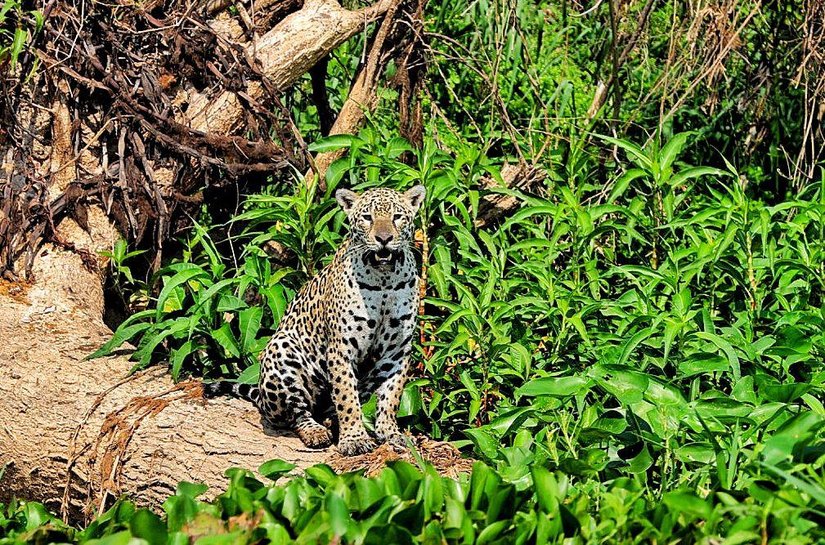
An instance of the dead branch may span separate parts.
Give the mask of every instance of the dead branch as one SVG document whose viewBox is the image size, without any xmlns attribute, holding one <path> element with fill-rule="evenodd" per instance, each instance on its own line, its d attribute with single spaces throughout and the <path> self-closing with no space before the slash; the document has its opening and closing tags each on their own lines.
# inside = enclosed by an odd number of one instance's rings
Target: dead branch
<svg viewBox="0 0 825 545">
<path fill-rule="evenodd" d="M 204 17 L 221 7 L 204 1 L 193 4 L 178 0 L 151 8 L 136 6 L 118 8 L 117 13 L 95 4 L 82 14 L 74 6 L 50 12 L 35 53 L 45 67 L 31 83 L 2 81 L 5 88 L 0 103 L 8 133 L 0 133 L 0 192 L 4 197 L 0 219 L 0 270 L 12 272 L 22 253 L 28 273 L 38 245 L 55 237 L 55 228 L 65 213 L 72 213 L 81 221 L 88 205 L 100 204 L 130 242 L 140 244 L 148 234 L 156 252 L 153 263 L 160 264 L 164 238 L 186 226 L 199 204 L 214 198 L 219 202 L 235 201 L 222 194 L 248 192 L 288 165 L 302 170 L 314 162 L 279 95 L 338 46 L 387 12 L 394 0 L 381 0 L 359 11 L 348 11 L 332 0 L 262 0 L 243 9 L 240 35 L 223 32 L 227 27 Z M 284 16 L 261 37 L 255 36 L 260 24 L 255 11 L 269 6 Z M 57 199 L 69 185 L 91 192 L 65 206 Z M 55 146 L 59 135 L 72 146 Z"/>
<path fill-rule="evenodd" d="M 369 23 L 384 15 L 397 0 L 381 0 L 372 6 L 358 11 L 346 10 L 333 0 L 308 0 L 302 9 L 288 16 L 258 41 L 246 47 L 242 54 L 249 56 L 260 68 L 261 75 L 273 91 L 281 91 L 285 89 L 340 45 Z M 227 91 L 213 98 L 204 93 L 192 96 L 183 118 L 194 129 L 221 134 L 230 133 L 240 119 L 240 115 L 243 110 L 242 99 L 237 92 Z M 253 83 L 246 87 L 245 93 L 254 99 L 260 98 L 264 92 L 264 85 Z"/>
<path fill-rule="evenodd" d="M 411 122 L 410 105 L 416 98 L 423 60 L 418 59 L 424 1 L 418 0 L 413 9 L 401 0 L 391 0 L 383 21 L 372 40 L 365 61 L 359 68 L 347 98 L 328 134 L 355 134 L 364 124 L 368 114 L 374 111 L 378 104 L 379 80 L 390 60 L 398 60 L 398 72 L 393 82 L 403 89 L 398 101 L 402 112 L 402 129 L 406 127 L 406 136 L 412 136 L 414 144 L 420 137 L 420 109 L 415 110 L 415 122 Z M 324 175 L 331 164 L 345 154 L 344 149 L 317 154 L 315 162 L 320 178 L 319 185 L 323 190 L 326 186 Z M 413 58 L 419 61 L 419 66 L 413 66 Z"/>
<path fill-rule="evenodd" d="M 489 193 L 482 198 L 475 223 L 476 227 L 487 228 L 518 208 L 521 203 L 515 196 L 496 193 Z M 525 165 L 511 165 L 507 164 L 501 170 L 501 176 L 505 188 L 530 192 L 542 186 L 547 174 L 537 167 Z M 500 184 L 492 177 L 485 177 L 482 181 L 482 185 L 487 189 L 494 188 Z"/>
</svg>

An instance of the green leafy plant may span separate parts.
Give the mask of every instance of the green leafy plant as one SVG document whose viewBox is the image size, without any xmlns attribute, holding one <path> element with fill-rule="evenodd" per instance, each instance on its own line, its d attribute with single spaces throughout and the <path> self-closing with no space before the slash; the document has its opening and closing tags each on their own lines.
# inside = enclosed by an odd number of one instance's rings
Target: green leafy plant
<svg viewBox="0 0 825 545">
<path fill-rule="evenodd" d="M 227 471 L 228 487 L 210 503 L 197 499 L 208 487 L 183 481 L 163 505 L 163 517 L 122 499 L 83 529 L 70 528 L 48 514 L 41 504 L 17 502 L 0 508 L 0 544 L 52 541 L 75 543 L 125 543 L 136 538 L 152 544 L 179 543 L 257 543 L 263 540 L 273 543 L 456 543 L 633 543 L 677 539 L 688 542 L 723 539 L 732 542 L 769 541 L 773 543 L 803 542 L 824 537 L 820 526 L 809 518 L 822 507 L 824 485 L 816 477 L 797 476 L 778 468 L 769 469 L 785 477 L 789 483 L 773 490 L 755 484 L 745 493 L 717 492 L 703 496 L 683 487 L 669 492 L 659 501 L 648 497 L 635 479 L 617 479 L 599 489 L 537 464 L 516 482 L 486 465 L 477 462 L 470 473 L 456 480 L 440 477 L 432 467 L 417 468 L 405 462 L 392 462 L 373 478 L 354 473 L 339 475 L 323 464 L 315 466 L 281 484 L 266 484 L 247 469 L 234 468 Z M 279 481 L 295 467 L 275 459 L 257 469 L 265 479 Z M 792 485 L 796 479 L 804 491 L 796 492 Z"/>
<path fill-rule="evenodd" d="M 26 46 L 31 43 L 32 38 L 43 28 L 44 18 L 41 12 L 36 10 L 24 10 L 22 3 L 18 0 L 5 0 L 0 7 L 0 67 L 7 63 L 12 71 L 16 69 L 18 61 Z M 33 65 L 32 72 L 36 69 L 37 63 Z"/>
<path fill-rule="evenodd" d="M 638 543 L 642 542 L 809 543 L 823 541 L 823 386 L 825 375 L 825 173 L 814 168 L 821 136 L 808 121 L 820 105 L 809 78 L 816 73 L 814 2 L 701 4 L 665 2 L 480 2 L 429 2 L 425 19 L 427 83 L 418 98 L 425 121 L 417 147 L 386 127 L 398 127 L 397 89 L 379 89 L 377 107 L 360 133 L 321 138 L 309 77 L 292 87 L 284 100 L 311 152 L 346 151 L 325 173 L 326 192 L 315 183 L 273 184 L 246 198 L 231 226 L 210 224 L 207 216 L 182 241 L 184 249 L 144 284 L 132 272 L 135 253 L 119 242 L 110 254 L 121 291 L 148 301 L 144 310 L 126 319 L 96 357 L 132 341 L 136 368 L 163 362 L 176 379 L 186 375 L 256 382 L 258 354 L 297 289 L 326 263 L 346 228 L 332 197 L 335 188 L 426 185 L 429 195 L 422 209 L 422 265 L 428 274 L 421 329 L 415 343 L 415 375 L 405 389 L 399 413 L 408 429 L 452 442 L 484 462 L 459 481 L 440 478 L 430 469 L 395 463 L 376 478 L 336 474 L 319 466 L 285 484 L 266 484 L 246 470 L 230 469 L 228 490 L 211 503 L 197 499 L 203 487 L 182 482 L 160 517 L 123 500 L 85 529 L 68 528 L 34 503 L 14 502 L 0 509 L 0 542 L 42 541 L 165 542 L 217 542 Z M 9 0 L 0 9 L 0 65 L 14 69 L 44 22 L 18 2 Z M 368 36 L 359 32 L 328 60 L 326 79 L 333 111 L 344 102 Z M 532 164 L 546 173 L 545 181 L 527 189 L 502 183 L 503 164 Z M 519 206 L 483 226 L 478 220 L 482 206 L 493 196 L 513 199 Z M 292 469 L 279 461 L 258 468 L 265 477 L 279 478 Z"/>
<path fill-rule="evenodd" d="M 160 271 L 154 307 L 127 320 L 97 356 L 130 339 L 138 339 L 138 366 L 168 357 L 175 378 L 183 372 L 254 382 L 257 377 L 256 355 L 297 287 L 323 264 L 339 241 L 343 219 L 329 196 L 335 187 L 426 183 L 430 193 L 422 213 L 429 232 L 428 285 L 423 328 L 424 341 L 416 358 L 423 371 L 406 387 L 399 413 L 410 427 L 469 448 L 514 478 L 539 461 L 585 481 L 646 477 L 642 490 L 658 499 L 680 487 L 730 490 L 754 464 L 757 447 L 795 414 L 823 411 L 817 399 L 825 377 L 817 365 L 825 352 L 825 321 L 822 314 L 823 226 L 823 182 L 811 186 L 799 200 L 771 206 L 749 196 L 739 172 L 684 164 L 678 159 L 692 136 L 683 133 L 660 146 L 654 138 L 646 147 L 613 138 L 602 139 L 628 156 L 606 186 L 558 183 L 544 198 L 482 184 L 485 177 L 499 177 L 499 169 L 470 144 L 448 154 L 429 141 L 418 151 L 370 127 L 357 136 L 337 136 L 312 145 L 317 151 L 346 146 L 350 153 L 330 170 L 324 196 L 312 185 L 300 185 L 293 194 L 253 196 L 237 219 L 246 226 L 233 243 L 244 242 L 238 265 L 220 255 L 206 230 L 198 226 L 183 260 Z M 492 190 L 522 200 L 520 209 L 493 227 L 480 229 L 474 223 L 483 197 Z M 277 246 L 276 268 L 267 247 Z"/>
<path fill-rule="evenodd" d="M 271 319 L 280 319 L 287 301 L 284 289 L 276 284 L 280 276 L 273 277 L 269 263 L 259 255 L 250 255 L 234 274 L 228 274 L 227 267 L 205 229 L 196 224 L 194 236 L 189 242 L 184 259 L 158 271 L 152 284 L 159 286 L 160 290 L 148 309 L 132 315 L 119 326 L 111 340 L 88 357 L 94 358 L 110 354 L 124 343 L 138 338 L 136 350 L 132 356 L 137 362 L 135 369 L 142 368 L 154 362 L 161 352 L 167 354 L 172 376 L 177 380 L 185 369 L 184 364 L 197 365 L 201 374 L 229 373 L 237 376 L 243 370 L 247 370 L 240 380 L 253 382 L 257 377 L 255 356 L 267 341 L 262 329 L 265 308 Z M 242 298 L 251 285 L 266 297 L 266 306 L 250 305 Z"/>
</svg>

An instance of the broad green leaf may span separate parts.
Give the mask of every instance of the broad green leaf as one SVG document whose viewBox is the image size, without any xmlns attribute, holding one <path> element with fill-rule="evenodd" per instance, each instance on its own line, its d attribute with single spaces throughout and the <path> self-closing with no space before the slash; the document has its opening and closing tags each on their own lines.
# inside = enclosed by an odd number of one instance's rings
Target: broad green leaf
<svg viewBox="0 0 825 545">
<path fill-rule="evenodd" d="M 212 330 L 211 333 L 212 338 L 224 349 L 225 355 L 237 358 L 241 358 L 241 353 L 238 341 L 233 333 L 229 323 L 224 322 L 220 328 Z"/>
<path fill-rule="evenodd" d="M 715 453 L 711 443 L 688 443 L 676 449 L 675 453 L 678 459 L 684 463 L 691 463 L 710 464 L 715 462 Z"/>
<path fill-rule="evenodd" d="M 134 536 L 145 540 L 151 545 L 166 545 L 168 536 L 166 524 L 157 515 L 146 509 L 139 509 L 129 522 L 129 528 Z"/>
<path fill-rule="evenodd" d="M 691 355 L 685 360 L 678 363 L 678 369 L 681 376 L 688 377 L 708 373 L 720 372 L 730 370 L 730 366 L 729 362 L 725 357 L 721 355 L 702 352 L 697 352 Z"/>
<path fill-rule="evenodd" d="M 766 464 L 777 465 L 791 458 L 810 442 L 817 430 L 822 426 L 823 418 L 812 411 L 804 411 L 785 422 L 780 429 L 765 441 L 762 457 Z"/>
<path fill-rule="evenodd" d="M 661 150 L 658 161 L 660 170 L 664 171 L 669 170 L 674 161 L 681 153 L 689 137 L 694 134 L 691 132 L 682 132 L 672 136 L 665 146 Z"/>
<path fill-rule="evenodd" d="M 282 460 L 273 459 L 259 466 L 258 473 L 270 479 L 275 480 L 291 471 L 297 467 L 295 464 L 289 463 Z"/>
<path fill-rule="evenodd" d="M 597 134 L 595 136 L 607 142 L 620 148 L 625 151 L 630 159 L 641 168 L 651 172 L 653 168 L 652 160 L 648 157 L 647 153 L 635 144 L 629 141 Z"/>
<path fill-rule="evenodd" d="M 504 520 L 499 520 L 501 521 L 494 522 L 485 527 L 479 534 L 476 543 L 478 545 L 485 545 L 496 539 L 507 527 L 510 523 L 510 521 Z"/>
<path fill-rule="evenodd" d="M 534 379 L 530 381 L 516 391 L 516 397 L 526 396 L 530 397 L 534 396 L 545 395 L 562 397 L 578 395 L 587 391 L 592 384 L 592 380 L 583 376 L 568 376 L 564 377 L 545 377 Z"/>
<path fill-rule="evenodd" d="M 432 516 L 441 512 L 444 502 L 443 486 L 441 477 L 431 465 L 427 465 L 424 472 L 424 477 L 419 490 L 418 501 L 423 502 L 425 519 Z"/>
<path fill-rule="evenodd" d="M 326 171 L 325 175 L 326 183 L 329 188 L 336 188 L 343 176 L 351 169 L 351 160 L 347 157 L 343 157 L 330 164 Z"/>
<path fill-rule="evenodd" d="M 730 176 L 730 173 L 725 171 L 710 167 L 692 167 L 683 170 L 673 176 L 669 181 L 669 185 L 673 187 L 679 186 L 687 180 L 703 176 L 713 176 L 720 177 Z"/>
<path fill-rule="evenodd" d="M 168 320 L 155 325 L 152 329 L 151 333 L 146 335 L 142 340 L 138 350 L 131 356 L 139 361 L 137 368 L 145 368 L 151 361 L 152 356 L 156 348 L 165 340 L 169 337 L 173 337 L 185 333 L 189 328 L 191 320 L 187 317 L 183 317 L 173 320 Z"/>
<path fill-rule="evenodd" d="M 554 513 L 558 510 L 559 491 L 558 484 L 553 474 L 546 469 L 538 465 L 534 465 L 531 469 L 531 473 L 533 480 L 537 500 L 539 505 L 545 513 Z"/>
<path fill-rule="evenodd" d="M 353 143 L 363 143 L 363 140 L 353 135 L 341 134 L 336 135 L 331 135 L 320 139 L 308 145 L 307 149 L 312 152 L 318 152 L 322 153 L 350 147 Z"/>
<path fill-rule="evenodd" d="M 596 381 L 598 385 L 609 393 L 615 396 L 622 404 L 631 405 L 642 400 L 650 382 L 649 377 L 642 373 L 624 367 L 614 366 L 596 366 L 589 373 Z"/>
<path fill-rule="evenodd" d="M 242 310 L 238 313 L 241 347 L 244 353 L 249 353 L 260 329 L 263 312 L 260 307 L 250 307 Z"/>
<path fill-rule="evenodd" d="M 675 511 L 683 513 L 693 518 L 704 520 L 711 516 L 711 506 L 707 501 L 700 498 L 690 491 L 674 491 L 664 495 L 663 500 L 666 505 Z"/>
<path fill-rule="evenodd" d="M 741 376 L 740 363 L 739 359 L 734 348 L 727 340 L 716 334 L 703 331 L 698 331 L 693 334 L 697 337 L 710 342 L 717 346 L 723 353 L 726 357 L 732 373 L 734 380 L 738 380 Z"/>
<path fill-rule="evenodd" d="M 219 312 L 233 312 L 247 307 L 247 304 L 240 298 L 230 293 L 221 293 L 218 297 L 218 303 L 215 309 Z"/>
<path fill-rule="evenodd" d="M 11 66 L 13 70 L 17 64 L 19 56 L 22 51 L 28 36 L 28 31 L 21 28 L 16 28 L 13 37 L 11 45 L 9 49 L 9 55 L 11 59 Z"/>
<path fill-rule="evenodd" d="M 125 530 L 86 542 L 90 545 L 132 545 L 133 539 L 131 532 L 127 530 Z"/>
<path fill-rule="evenodd" d="M 124 343 L 129 341 L 141 333 L 145 332 L 154 325 L 150 322 L 141 323 L 125 326 L 121 325 L 115 332 L 110 340 L 93 353 L 85 357 L 86 360 L 107 356 Z M 151 313 L 154 311 L 145 311 Z"/>
<path fill-rule="evenodd" d="M 186 358 L 201 347 L 191 340 L 188 340 L 179 347 L 172 350 L 170 356 L 170 370 L 173 380 L 177 381 L 179 379 L 181 370 Z"/>
<path fill-rule="evenodd" d="M 399 137 L 394 137 L 388 142 L 385 152 L 387 157 L 395 159 L 403 153 L 406 152 L 414 152 L 414 148 L 412 146 L 406 139 Z"/>
<path fill-rule="evenodd" d="M 622 196 L 629 186 L 632 181 L 636 179 L 648 175 L 645 170 L 638 168 L 634 168 L 628 170 L 618 178 L 615 181 L 607 201 L 609 203 L 613 203 Z"/>
<path fill-rule="evenodd" d="M 194 483 L 183 481 L 178 483 L 176 490 L 176 494 L 182 496 L 194 499 L 206 492 L 208 489 L 207 485 L 200 483 Z"/>
<path fill-rule="evenodd" d="M 489 459 L 495 459 L 497 456 L 500 443 L 491 433 L 480 428 L 469 428 L 463 431 L 465 435 L 467 435 L 482 454 Z"/>
<path fill-rule="evenodd" d="M 237 379 L 237 382 L 243 384 L 257 384 L 259 380 L 260 370 L 260 363 L 257 362 L 245 368 L 240 374 Z"/>
<path fill-rule="evenodd" d="M 199 267 L 193 266 L 184 269 L 172 276 L 165 284 L 159 295 L 156 303 L 157 309 L 155 316 L 158 321 L 162 317 L 165 302 L 174 289 L 194 279 L 209 279 L 208 273 Z"/>
<path fill-rule="evenodd" d="M 655 333 L 655 330 L 651 327 L 645 328 L 637 332 L 626 341 L 623 347 L 621 355 L 617 363 L 619 365 L 624 365 L 630 357 L 637 346 L 642 342 Z"/>
<path fill-rule="evenodd" d="M 629 462 L 628 469 L 631 473 L 637 474 L 646 472 L 653 464 L 653 459 L 647 445 L 645 444 L 639 453 L 628 461 Z"/>
</svg>

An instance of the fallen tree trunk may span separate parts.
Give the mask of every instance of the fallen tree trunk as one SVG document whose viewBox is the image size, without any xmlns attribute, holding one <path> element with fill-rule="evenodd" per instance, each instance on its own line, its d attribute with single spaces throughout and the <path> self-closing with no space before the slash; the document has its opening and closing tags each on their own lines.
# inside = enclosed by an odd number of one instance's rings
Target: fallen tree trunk
<svg viewBox="0 0 825 545">
<path fill-rule="evenodd" d="M 4 283 L 0 286 L 0 398 L 0 467 L 6 467 L 0 483 L 0 503 L 14 496 L 39 500 L 73 518 L 90 516 L 122 494 L 156 509 L 181 480 L 207 483 L 213 496 L 224 485 L 223 472 L 234 465 L 254 469 L 268 459 L 278 458 L 297 464 L 299 468 L 330 459 L 330 452 L 307 450 L 296 437 L 263 430 L 256 407 L 238 400 L 223 399 L 206 402 L 201 399 L 199 383 L 191 381 L 175 385 L 163 368 L 128 376 L 132 366 L 126 354 L 87 362 L 84 358 L 112 335 L 102 320 L 103 294 L 98 273 L 89 270 L 77 253 L 50 248 L 35 261 L 36 284 Z"/>
<path fill-rule="evenodd" d="M 490 193 L 485 195 L 480 203 L 479 212 L 474 224 L 477 228 L 489 228 L 498 221 L 505 217 L 519 207 L 521 200 L 510 194 Z M 502 167 L 500 174 L 504 189 L 525 191 L 529 193 L 540 187 L 547 174 L 536 166 L 507 164 Z M 482 179 L 482 184 L 485 189 L 495 189 L 500 184 L 493 178 L 488 176 Z"/>
</svg>

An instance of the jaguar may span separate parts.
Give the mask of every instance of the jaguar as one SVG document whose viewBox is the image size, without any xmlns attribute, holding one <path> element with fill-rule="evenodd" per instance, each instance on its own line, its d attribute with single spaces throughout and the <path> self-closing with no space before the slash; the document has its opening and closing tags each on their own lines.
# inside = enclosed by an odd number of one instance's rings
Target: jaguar
<svg viewBox="0 0 825 545">
<path fill-rule="evenodd" d="M 360 194 L 346 189 L 337 190 L 334 198 L 346 214 L 350 230 L 330 263 L 302 287 L 288 307 L 274 334 L 260 356 L 260 378 L 257 386 L 220 381 L 205 385 L 207 396 L 231 393 L 255 402 L 268 425 L 292 429 L 309 448 L 325 448 L 333 442 L 332 423 L 324 414 L 335 415 L 337 422 L 339 451 L 346 456 L 372 451 L 380 442 L 403 448 L 405 439 L 399 428 L 396 415 L 403 389 L 409 373 L 419 298 L 419 275 L 413 240 L 415 217 L 426 195 L 425 186 L 417 185 L 403 193 L 389 188 L 369 189 Z M 377 400 L 373 438 L 363 424 L 362 402 L 374 393 Z"/>
</svg>

